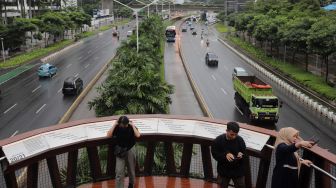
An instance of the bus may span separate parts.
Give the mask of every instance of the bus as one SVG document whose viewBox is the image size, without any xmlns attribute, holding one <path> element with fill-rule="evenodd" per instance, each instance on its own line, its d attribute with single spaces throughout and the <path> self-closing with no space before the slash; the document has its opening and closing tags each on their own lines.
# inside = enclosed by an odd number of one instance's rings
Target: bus
<svg viewBox="0 0 336 188">
<path fill-rule="evenodd" d="M 176 27 L 174 26 L 168 26 L 166 29 L 165 35 L 166 37 L 167 42 L 175 42 L 176 31 Z"/>
</svg>

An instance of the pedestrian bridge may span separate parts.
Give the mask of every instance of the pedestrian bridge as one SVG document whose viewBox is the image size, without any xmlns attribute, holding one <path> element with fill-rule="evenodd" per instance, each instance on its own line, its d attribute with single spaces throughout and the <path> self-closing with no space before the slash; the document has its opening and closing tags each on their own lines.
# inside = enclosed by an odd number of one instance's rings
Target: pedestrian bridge
<svg viewBox="0 0 336 188">
<path fill-rule="evenodd" d="M 114 184 L 115 157 L 113 156 L 114 140 L 105 136 L 107 131 L 118 117 L 112 116 L 110 117 L 98 118 L 76 121 L 31 131 L 0 141 L 0 156 L 1 160 L 0 187 L 8 188 L 27 187 L 79 187 L 83 188 L 92 187 L 109 187 Z M 223 120 L 189 116 L 151 115 L 129 115 L 130 119 L 135 123 L 142 135 L 137 141 L 137 163 L 136 167 L 137 187 L 186 187 L 201 187 L 206 188 L 219 187 L 215 182 L 217 177 L 216 162 L 211 156 L 210 149 L 212 141 L 216 136 L 225 132 L 227 121 Z M 247 187 L 265 188 L 270 186 L 271 177 L 275 162 L 272 146 L 277 132 L 245 124 L 240 124 L 241 128 L 240 134 L 245 140 L 247 147 L 247 157 L 245 158 L 246 172 L 245 172 Z M 332 188 L 336 187 L 335 177 L 336 173 L 336 156 L 324 149 L 315 146 L 310 149 L 305 149 L 300 153 L 303 158 L 313 161 L 313 167 L 303 167 L 300 171 L 300 187 Z"/>
</svg>

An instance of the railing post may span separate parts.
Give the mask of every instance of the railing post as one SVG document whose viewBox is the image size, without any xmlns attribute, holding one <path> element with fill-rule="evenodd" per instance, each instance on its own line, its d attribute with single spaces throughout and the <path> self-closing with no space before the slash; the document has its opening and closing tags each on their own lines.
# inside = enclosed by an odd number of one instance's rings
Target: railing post
<svg viewBox="0 0 336 188">
<path fill-rule="evenodd" d="M 34 163 L 28 166 L 27 173 L 27 188 L 37 188 L 38 186 L 38 162 Z"/>
<path fill-rule="evenodd" d="M 201 147 L 202 159 L 203 166 L 204 176 L 206 180 L 212 180 L 213 178 L 213 170 L 212 166 L 211 157 L 210 149 L 208 145 L 203 145 L 202 143 Z"/>
<path fill-rule="evenodd" d="M 107 169 L 106 173 L 108 177 L 114 178 L 115 176 L 115 172 L 116 158 L 113 151 L 114 151 L 114 146 L 113 144 L 109 144 L 108 147 L 107 165 Z"/>
<path fill-rule="evenodd" d="M 315 187 L 331 188 L 332 186 L 331 182 L 333 181 L 329 178 L 329 177 L 317 170 L 313 171 L 315 172 Z M 331 170 L 331 166 L 330 164 L 327 160 L 323 160 L 323 158 L 316 156 L 315 155 L 315 159 L 314 163 L 315 165 L 320 167 L 327 172 L 331 173 L 330 172 Z"/>
<path fill-rule="evenodd" d="M 146 154 L 144 164 L 144 174 L 147 175 L 151 175 L 152 173 L 152 169 L 154 161 L 154 154 L 156 143 L 157 142 L 149 142 L 147 143 L 147 147 Z"/>
<path fill-rule="evenodd" d="M 164 146 L 166 155 L 167 156 L 166 160 L 167 168 L 167 173 L 168 175 L 172 174 L 176 174 L 176 169 L 174 157 L 174 152 L 172 144 L 172 142 L 164 142 Z"/>
<path fill-rule="evenodd" d="M 263 157 L 260 160 L 258 174 L 257 178 L 256 187 L 261 188 L 266 188 L 267 181 L 270 168 L 271 159 L 273 150 L 271 148 L 267 147 L 264 146 L 263 150 L 261 152 Z M 266 144 L 273 145 L 275 140 L 273 139 L 272 141 L 268 141 L 268 143 Z M 271 170 L 273 170 L 272 168 Z"/>
<path fill-rule="evenodd" d="M 302 188 L 309 188 L 310 186 L 311 179 L 312 175 L 312 168 L 306 167 L 305 165 L 301 165 L 299 177 L 299 187 Z M 304 148 L 302 158 L 305 159 L 311 160 L 313 163 L 313 155 L 309 150 L 305 150 Z"/>
<path fill-rule="evenodd" d="M 102 176 L 101 167 L 99 159 L 98 151 L 96 146 L 91 146 L 87 147 L 89 163 L 90 165 L 90 169 L 93 180 L 93 182 L 95 182 L 99 180 Z"/>
<path fill-rule="evenodd" d="M 185 143 L 183 147 L 183 150 L 181 164 L 181 168 L 180 173 L 182 177 L 188 177 L 189 175 L 191 161 L 192 157 L 192 154 L 193 144 Z"/>
<path fill-rule="evenodd" d="M 66 186 L 69 187 L 75 187 L 76 185 L 76 180 L 77 168 L 78 154 L 78 150 L 76 150 L 68 152 L 67 172 Z"/>
<path fill-rule="evenodd" d="M 7 187 L 10 188 L 18 188 L 18 184 L 16 179 L 15 170 L 10 171 L 6 170 L 9 164 L 7 161 L 3 160 L 1 162 L 0 160 L 1 164 L 1 168 L 5 181 Z"/>
<path fill-rule="evenodd" d="M 10 188 L 18 188 L 18 183 L 17 185 L 16 177 L 14 172 L 7 172 L 9 173 L 4 173 L 4 177 L 6 182 L 6 186 Z"/>
<path fill-rule="evenodd" d="M 247 155 L 243 158 L 243 161 L 245 169 L 244 168 L 245 172 L 245 187 L 248 188 L 252 188 L 252 183 L 251 172 L 251 168 L 249 155 L 245 154 Z"/>
<path fill-rule="evenodd" d="M 48 167 L 51 180 L 52 184 L 54 188 L 61 188 L 62 186 L 60 175 L 60 174 L 56 157 L 56 154 L 55 156 L 47 158 L 46 160 L 47 160 Z"/>
</svg>

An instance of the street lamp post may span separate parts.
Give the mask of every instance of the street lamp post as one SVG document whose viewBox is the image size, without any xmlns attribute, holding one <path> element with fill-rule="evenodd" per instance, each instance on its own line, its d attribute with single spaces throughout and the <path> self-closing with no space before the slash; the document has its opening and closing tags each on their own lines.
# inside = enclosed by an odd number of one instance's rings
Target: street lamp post
<svg viewBox="0 0 336 188">
<path fill-rule="evenodd" d="M 3 60 L 5 64 L 5 55 L 4 51 L 3 38 L 1 38 L 2 50 Z"/>
<path fill-rule="evenodd" d="M 138 2 L 144 5 L 147 5 L 147 4 L 139 0 L 135 0 Z M 147 10 L 148 9 L 147 13 L 147 17 L 149 17 L 149 9 L 150 7 L 148 5 Z"/>
<path fill-rule="evenodd" d="M 129 6 L 125 4 L 120 2 L 117 0 L 112 0 L 122 5 L 122 6 L 126 6 L 125 7 L 130 9 L 134 11 L 136 15 L 136 28 L 137 44 L 137 54 L 139 50 L 139 37 L 138 24 L 139 26 L 138 21 L 138 14 L 140 10 L 149 6 L 158 1 L 156 0 L 155 0 L 149 4 L 148 4 L 145 6 L 141 8 L 136 9 Z"/>
</svg>

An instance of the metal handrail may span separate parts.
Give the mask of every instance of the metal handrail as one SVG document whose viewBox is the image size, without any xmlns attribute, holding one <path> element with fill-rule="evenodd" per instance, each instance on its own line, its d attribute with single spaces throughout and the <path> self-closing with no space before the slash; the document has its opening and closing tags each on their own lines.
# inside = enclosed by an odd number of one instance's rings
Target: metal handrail
<svg viewBox="0 0 336 188">
<path fill-rule="evenodd" d="M 312 164 L 309 165 L 314 168 L 314 169 L 319 171 L 328 176 L 333 180 L 336 181 L 336 177 L 322 169 L 312 163 Z M 274 150 L 275 148 L 274 146 L 267 144 L 266 145 L 266 146 Z M 301 161 L 305 160 L 303 158 L 299 158 L 300 162 Z"/>
</svg>

